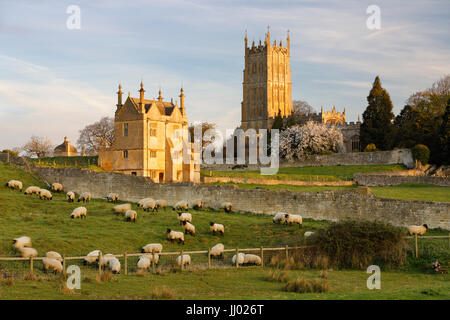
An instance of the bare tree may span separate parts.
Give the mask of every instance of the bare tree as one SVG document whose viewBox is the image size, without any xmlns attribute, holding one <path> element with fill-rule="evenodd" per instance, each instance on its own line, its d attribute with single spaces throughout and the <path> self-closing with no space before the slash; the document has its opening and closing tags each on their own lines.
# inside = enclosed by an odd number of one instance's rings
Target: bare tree
<svg viewBox="0 0 450 320">
<path fill-rule="evenodd" d="M 52 143 L 48 138 L 44 137 L 32 136 L 29 142 L 26 143 L 22 148 L 26 155 L 30 157 L 35 157 L 39 158 L 46 157 L 50 156 L 52 153 Z"/>
<path fill-rule="evenodd" d="M 293 112 L 294 116 L 298 117 L 305 116 L 303 117 L 308 117 L 314 113 L 315 113 L 315 110 L 314 109 L 308 102 L 300 100 L 294 100 L 293 103 Z"/>
<path fill-rule="evenodd" d="M 86 154 L 97 154 L 101 147 L 110 147 L 114 140 L 114 119 L 110 117 L 103 117 L 98 121 L 92 124 L 88 125 L 83 129 L 79 131 L 80 135 L 77 141 L 77 146 L 81 149 L 84 145 L 86 148 Z"/>
<path fill-rule="evenodd" d="M 202 137 L 202 148 L 206 147 L 211 142 L 207 141 L 204 141 L 203 138 L 204 135 L 207 130 L 211 130 L 215 131 L 217 128 L 215 123 L 203 122 L 201 123 L 202 133 L 201 131 Z M 190 126 L 189 124 L 188 130 L 190 134 L 190 138 L 191 142 L 194 142 L 194 128 L 196 124 L 191 124 Z"/>
</svg>

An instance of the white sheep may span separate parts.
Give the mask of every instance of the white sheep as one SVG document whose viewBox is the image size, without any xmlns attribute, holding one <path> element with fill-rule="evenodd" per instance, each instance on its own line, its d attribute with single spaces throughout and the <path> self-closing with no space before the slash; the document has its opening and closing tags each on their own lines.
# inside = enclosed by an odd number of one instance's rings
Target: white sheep
<svg viewBox="0 0 450 320">
<path fill-rule="evenodd" d="M 158 199 L 160 200 L 156 200 L 156 205 L 157 209 L 162 208 L 166 208 L 167 206 L 167 201 L 162 199 Z"/>
<path fill-rule="evenodd" d="M 252 254 L 245 254 L 243 264 L 246 265 L 260 265 L 262 264 L 262 260 L 261 259 L 258 255 Z"/>
<path fill-rule="evenodd" d="M 23 248 L 19 248 L 19 252 L 20 252 L 22 257 L 25 258 L 37 257 L 38 253 L 36 249 L 28 247 L 21 247 Z"/>
<path fill-rule="evenodd" d="M 273 218 L 273 223 L 278 223 L 276 224 L 285 223 L 286 219 L 285 217 L 286 213 L 282 212 L 278 212 L 278 214 L 277 212 Z"/>
<path fill-rule="evenodd" d="M 9 181 L 4 185 L 12 189 L 19 189 L 21 192 L 23 188 L 23 185 L 21 181 L 17 180 L 11 180 Z"/>
<path fill-rule="evenodd" d="M 225 212 L 231 212 L 232 210 L 232 203 L 230 202 L 222 202 L 220 205 L 220 209 L 224 209 Z"/>
<path fill-rule="evenodd" d="M 210 252 L 210 256 L 213 257 L 223 257 L 224 251 L 224 245 L 221 243 L 219 243 L 217 244 L 211 248 Z"/>
<path fill-rule="evenodd" d="M 131 210 L 131 204 L 127 203 L 123 204 L 122 204 L 114 206 L 112 210 L 116 213 L 125 213 L 129 210 Z"/>
<path fill-rule="evenodd" d="M 63 260 L 62 256 L 57 252 L 53 251 L 50 251 L 46 253 L 46 258 L 58 260 L 58 261 L 62 262 Z"/>
<path fill-rule="evenodd" d="M 19 249 L 25 247 L 32 247 L 31 238 L 27 236 L 23 236 L 18 238 L 13 239 L 13 244 L 14 248 Z"/>
<path fill-rule="evenodd" d="M 416 235 L 414 234 L 421 235 L 425 234 L 428 228 L 427 224 L 423 224 L 422 226 L 414 225 L 409 226 L 408 229 L 408 233 L 411 235 Z"/>
<path fill-rule="evenodd" d="M 300 228 L 301 226 L 302 228 L 302 216 L 298 215 L 290 214 L 285 214 L 285 224 L 298 224 Z"/>
<path fill-rule="evenodd" d="M 198 210 L 204 208 L 204 204 L 203 200 L 199 199 L 192 201 L 191 206 L 194 210 Z"/>
<path fill-rule="evenodd" d="M 238 265 L 242 265 L 244 263 L 245 255 L 244 253 L 238 253 Z M 232 258 L 232 264 L 235 265 L 236 263 L 236 256 L 235 254 Z"/>
<path fill-rule="evenodd" d="M 39 193 L 40 188 L 36 186 L 31 186 L 27 187 L 24 193 L 26 195 L 30 195 L 34 194 L 38 195 Z"/>
<path fill-rule="evenodd" d="M 85 202 L 89 202 L 91 199 L 91 194 L 88 192 L 85 192 L 81 193 L 78 199 L 78 202 L 82 201 Z"/>
<path fill-rule="evenodd" d="M 222 236 L 224 233 L 224 226 L 221 224 L 216 223 L 212 222 L 210 222 L 210 229 L 213 233 L 214 235 L 216 232 L 221 234 Z"/>
<path fill-rule="evenodd" d="M 102 255 L 99 261 L 99 263 L 100 267 L 104 269 L 107 265 L 110 259 L 114 258 L 114 255 L 112 254 L 104 254 L 106 255 Z"/>
<path fill-rule="evenodd" d="M 84 259 L 84 264 L 91 264 L 97 262 L 101 253 L 101 251 L 99 250 L 94 250 L 87 254 L 87 255 Z"/>
<path fill-rule="evenodd" d="M 304 233 L 304 237 L 307 238 L 308 238 L 315 234 L 315 232 L 309 231 L 308 231 Z"/>
<path fill-rule="evenodd" d="M 54 272 L 55 273 L 60 272 L 58 273 L 62 273 L 63 269 L 62 263 L 59 260 L 47 257 L 42 259 L 43 264 L 44 268 L 44 272 L 48 272 L 50 270 Z"/>
<path fill-rule="evenodd" d="M 175 240 L 179 241 L 177 242 L 182 242 L 184 246 L 184 236 L 183 232 L 175 231 L 174 231 L 169 228 L 168 230 L 167 228 L 167 235 L 168 239 L 172 242 Z"/>
<path fill-rule="evenodd" d="M 107 197 L 106 197 L 108 202 L 112 202 L 114 203 L 118 201 L 119 201 L 119 195 L 116 193 L 109 193 Z"/>
<path fill-rule="evenodd" d="M 157 211 L 158 208 L 155 201 L 153 200 L 149 200 L 145 202 L 142 207 L 144 211 L 148 211 L 152 210 L 152 212 Z"/>
<path fill-rule="evenodd" d="M 52 200 L 52 195 L 50 191 L 46 189 L 40 189 L 39 192 L 39 198 L 41 199 Z"/>
<path fill-rule="evenodd" d="M 174 205 L 173 210 L 175 211 L 179 211 L 188 210 L 189 208 L 189 206 L 188 201 L 184 200 L 178 202 Z"/>
<path fill-rule="evenodd" d="M 181 225 L 183 221 L 192 222 L 192 215 L 189 213 L 184 213 L 178 212 L 178 219 L 180 222 Z"/>
<path fill-rule="evenodd" d="M 73 210 L 71 214 L 71 218 L 73 219 L 80 218 L 86 218 L 87 214 L 87 209 L 84 207 L 78 207 L 74 209 Z"/>
<path fill-rule="evenodd" d="M 116 274 L 120 273 L 121 266 L 120 262 L 116 257 L 112 257 L 112 258 L 108 260 L 108 266 L 112 273 Z"/>
<path fill-rule="evenodd" d="M 137 264 L 138 269 L 147 269 L 151 266 L 153 259 L 155 265 L 158 264 L 159 260 L 159 255 L 157 254 L 145 254 L 140 257 L 137 263 Z"/>
<path fill-rule="evenodd" d="M 58 192 L 62 192 L 63 191 L 63 187 L 62 184 L 58 183 L 54 182 L 56 183 L 52 183 L 51 187 L 52 191 Z"/>
<path fill-rule="evenodd" d="M 191 264 L 191 259 L 190 255 L 185 254 L 184 253 L 182 257 L 181 255 L 176 258 L 176 262 L 177 266 L 187 266 Z"/>
<path fill-rule="evenodd" d="M 141 250 L 142 253 L 151 253 L 153 252 L 158 253 L 162 252 L 163 246 L 159 243 L 152 243 L 145 245 Z"/>
<path fill-rule="evenodd" d="M 136 211 L 132 210 L 128 210 L 127 212 L 126 210 L 125 217 L 126 221 L 129 221 L 136 222 L 137 216 L 137 215 Z"/>
<path fill-rule="evenodd" d="M 74 202 L 75 198 L 75 193 L 72 191 L 70 191 L 66 193 L 66 195 L 68 202 Z"/>
<path fill-rule="evenodd" d="M 185 234 L 189 233 L 190 235 L 195 236 L 195 226 L 189 222 L 185 221 L 181 222 L 183 223 L 183 227 L 185 231 Z"/>
<path fill-rule="evenodd" d="M 138 206 L 138 207 L 142 207 L 144 204 L 146 202 L 150 200 L 154 201 L 154 199 L 152 198 L 144 198 L 140 200 L 139 199 Z"/>
</svg>

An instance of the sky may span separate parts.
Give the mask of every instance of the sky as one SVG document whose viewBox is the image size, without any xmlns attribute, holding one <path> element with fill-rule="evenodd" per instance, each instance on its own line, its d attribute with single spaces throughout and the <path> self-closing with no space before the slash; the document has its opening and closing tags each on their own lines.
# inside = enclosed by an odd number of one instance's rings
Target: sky
<svg viewBox="0 0 450 320">
<path fill-rule="evenodd" d="M 244 36 L 247 29 L 249 42 L 263 40 L 269 25 L 272 40 L 286 40 L 286 33 L 290 30 L 291 49 L 292 99 L 308 101 L 318 112 L 322 105 L 326 111 L 334 105 L 339 112 L 346 108 L 347 121 L 355 121 L 367 106 L 367 96 L 375 77 L 379 75 L 394 104 L 394 113 L 398 114 L 408 97 L 414 92 L 428 88 L 436 81 L 450 72 L 450 0 L 413 0 L 409 1 L 353 0 L 255 1 L 173 0 L 155 1 L 133 0 L 122 1 L 110 0 L 69 1 L 59 0 L 0 0 L 0 150 L 24 145 L 32 135 L 48 137 L 55 145 L 62 143 L 65 135 L 74 145 L 81 129 L 105 116 L 114 116 L 117 87 L 120 82 L 125 93 L 138 98 L 139 82 L 143 80 L 146 98 L 156 98 L 160 87 L 165 100 L 178 99 L 179 91 L 183 85 L 189 122 L 200 121 L 214 122 L 222 129 L 232 129 L 240 125 L 244 60 Z M 370 4 L 380 7 L 380 30 L 370 30 L 365 23 L 372 14 L 366 12 Z M 72 13 L 66 11 L 71 4 L 80 7 L 80 29 L 69 29 L 66 24 Z"/>
</svg>

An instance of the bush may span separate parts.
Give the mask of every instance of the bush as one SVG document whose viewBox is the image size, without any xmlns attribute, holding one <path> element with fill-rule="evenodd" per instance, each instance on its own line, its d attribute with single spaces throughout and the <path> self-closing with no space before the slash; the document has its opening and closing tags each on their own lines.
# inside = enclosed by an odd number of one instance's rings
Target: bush
<svg viewBox="0 0 450 320">
<path fill-rule="evenodd" d="M 365 147 L 364 152 L 375 152 L 379 150 L 377 149 L 375 144 L 371 143 L 369 144 Z"/>
<path fill-rule="evenodd" d="M 9 156 L 17 157 L 18 155 L 18 153 L 8 149 L 4 149 L 3 151 L 2 149 L 2 153 L 8 153 L 11 155 Z"/>
<path fill-rule="evenodd" d="M 308 279 L 299 278 L 290 281 L 284 286 L 285 291 L 291 292 L 304 293 L 324 293 L 329 291 L 329 285 L 327 279 Z"/>
<path fill-rule="evenodd" d="M 420 144 L 417 144 L 411 149 L 414 160 L 417 160 L 421 162 L 423 164 L 421 165 L 426 165 L 428 163 L 430 156 L 430 151 L 428 147 L 424 145 Z"/>
<path fill-rule="evenodd" d="M 390 265 L 401 266 L 406 260 L 406 252 L 407 244 L 404 238 L 404 230 L 385 223 L 362 221 L 344 220 L 344 221 L 332 224 L 328 228 L 318 230 L 311 242 L 318 247 L 319 254 L 326 255 L 329 259 L 328 263 L 338 267 L 364 269 L 372 264 L 383 265 Z"/>
</svg>

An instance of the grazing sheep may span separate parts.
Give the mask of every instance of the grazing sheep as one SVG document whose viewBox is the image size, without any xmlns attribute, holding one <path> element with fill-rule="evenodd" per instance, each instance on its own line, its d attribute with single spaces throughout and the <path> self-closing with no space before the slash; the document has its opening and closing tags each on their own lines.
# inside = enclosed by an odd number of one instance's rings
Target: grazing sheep
<svg viewBox="0 0 450 320">
<path fill-rule="evenodd" d="M 21 247 L 23 248 L 19 248 L 19 252 L 20 252 L 22 257 L 25 258 L 37 257 L 38 253 L 36 249 L 28 247 Z"/>
<path fill-rule="evenodd" d="M 58 261 L 62 262 L 63 260 L 62 256 L 57 252 L 53 251 L 50 251 L 46 253 L 46 258 L 58 260 Z"/>
<path fill-rule="evenodd" d="M 190 235 L 195 236 L 195 226 L 190 223 L 190 222 L 185 221 L 181 222 L 183 223 L 183 227 L 185 231 L 185 234 L 189 233 Z"/>
<path fill-rule="evenodd" d="M 167 206 L 167 201 L 162 199 L 158 200 L 156 200 L 156 205 L 157 209 L 162 208 L 166 208 Z"/>
<path fill-rule="evenodd" d="M 144 204 L 146 202 L 150 200 L 154 201 L 154 199 L 152 198 L 145 198 L 141 199 L 138 203 L 138 207 L 142 207 Z"/>
<path fill-rule="evenodd" d="M 216 223 L 212 222 L 210 222 L 210 229 L 213 233 L 214 235 L 217 232 L 221 234 L 222 236 L 224 233 L 224 226 L 221 224 Z"/>
<path fill-rule="evenodd" d="M 423 224 L 422 226 L 414 225 L 409 226 L 408 229 L 408 233 L 411 235 L 416 235 L 414 234 L 421 235 L 425 234 L 428 228 L 427 224 Z"/>
<path fill-rule="evenodd" d="M 194 210 L 198 210 L 204 208 L 204 204 L 203 200 L 199 199 L 192 201 L 191 206 Z"/>
<path fill-rule="evenodd" d="M 238 264 L 241 265 L 244 263 L 245 255 L 244 253 L 238 253 Z M 236 263 L 236 256 L 235 254 L 232 258 L 232 264 L 235 265 Z"/>
<path fill-rule="evenodd" d="M 448 274 L 448 271 L 441 268 L 441 265 L 437 259 L 436 261 L 432 263 L 432 267 L 436 274 L 437 273 L 444 274 Z"/>
<path fill-rule="evenodd" d="M 74 202 L 75 198 L 75 193 L 71 191 L 68 191 L 66 195 L 68 202 Z"/>
<path fill-rule="evenodd" d="M 42 259 L 43 264 L 44 268 L 44 272 L 48 272 L 50 270 L 54 272 L 55 273 L 62 273 L 63 269 L 62 263 L 59 260 L 47 257 Z"/>
<path fill-rule="evenodd" d="M 13 245 L 15 249 L 19 249 L 25 247 L 32 247 L 31 238 L 26 236 L 23 236 L 18 238 L 13 239 Z"/>
<path fill-rule="evenodd" d="M 183 200 L 176 203 L 173 208 L 174 211 L 180 212 L 184 210 L 188 210 L 189 208 L 189 206 L 188 201 L 184 200 Z"/>
<path fill-rule="evenodd" d="M 142 253 L 152 253 L 150 252 L 158 253 L 162 252 L 163 246 L 159 243 L 152 243 L 144 246 L 141 250 Z"/>
<path fill-rule="evenodd" d="M 91 264 L 97 262 L 101 253 L 101 251 L 99 250 L 94 250 L 87 254 L 87 255 L 84 259 L 84 264 Z"/>
<path fill-rule="evenodd" d="M 38 195 L 39 193 L 40 188 L 36 186 L 31 186 L 27 188 L 26 189 L 24 193 L 26 195 L 30 195 L 34 194 Z"/>
<path fill-rule="evenodd" d="M 222 202 L 220 206 L 220 209 L 224 209 L 225 212 L 231 212 L 232 210 L 232 203 L 230 202 Z"/>
<path fill-rule="evenodd" d="M 178 212 L 178 219 L 180 222 L 181 225 L 183 221 L 192 222 L 192 215 L 189 213 L 184 213 Z"/>
<path fill-rule="evenodd" d="M 82 201 L 85 202 L 89 202 L 91 199 L 91 194 L 88 192 L 85 192 L 81 193 L 78 199 L 78 202 Z"/>
<path fill-rule="evenodd" d="M 114 258 L 114 255 L 112 254 L 104 254 L 106 255 L 102 255 L 99 261 L 99 263 L 100 267 L 104 269 L 107 265 L 110 259 Z"/>
<path fill-rule="evenodd" d="M 46 189 L 40 189 L 39 192 L 39 198 L 41 199 L 52 200 L 52 195 L 50 191 Z"/>
<path fill-rule="evenodd" d="M 121 266 L 120 262 L 116 257 L 112 257 L 112 258 L 108 260 L 108 266 L 112 273 L 116 274 L 120 273 Z"/>
<path fill-rule="evenodd" d="M 261 265 L 262 263 L 262 261 L 260 257 L 254 254 L 245 254 L 243 264 L 246 265 Z"/>
<path fill-rule="evenodd" d="M 84 207 L 77 207 L 72 211 L 71 216 L 72 219 L 79 218 L 86 218 L 87 214 L 87 209 Z"/>
<path fill-rule="evenodd" d="M 127 203 L 123 204 L 122 204 L 114 206 L 112 210 L 116 213 L 125 213 L 129 210 L 131 210 L 131 204 Z"/>
<path fill-rule="evenodd" d="M 224 249 L 224 245 L 221 243 L 219 243 L 217 244 L 211 248 L 210 252 L 210 256 L 213 257 L 223 257 Z"/>
<path fill-rule="evenodd" d="M 23 188 L 23 185 L 21 181 L 17 180 L 11 180 L 9 181 L 4 185 L 12 189 L 19 189 L 21 192 Z"/>
<path fill-rule="evenodd" d="M 315 234 L 315 232 L 309 231 L 308 231 L 304 233 L 304 237 L 307 238 L 308 238 Z"/>
<path fill-rule="evenodd" d="M 167 228 L 167 235 L 168 239 L 172 242 L 175 240 L 179 241 L 177 242 L 182 242 L 184 246 L 184 236 L 183 232 L 175 231 L 174 231 L 169 228 L 168 230 Z"/>
<path fill-rule="evenodd" d="M 126 210 L 125 217 L 126 221 L 129 221 L 136 222 L 137 216 L 137 215 L 136 211 L 132 210 L 128 210 L 127 212 Z"/>
<path fill-rule="evenodd" d="M 152 212 L 157 211 L 158 208 L 155 201 L 153 200 L 149 200 L 145 202 L 142 207 L 143 207 L 143 210 L 148 212 L 148 211 L 152 210 Z"/>
<path fill-rule="evenodd" d="M 63 191 L 63 187 L 62 184 L 58 183 L 53 183 L 51 186 L 52 191 L 58 192 L 62 192 Z"/>
<path fill-rule="evenodd" d="M 116 193 L 109 193 L 107 197 L 107 201 L 109 202 L 113 202 L 114 203 L 118 201 L 119 201 L 119 195 Z"/>
<path fill-rule="evenodd" d="M 278 214 L 277 212 L 273 218 L 273 223 L 282 224 L 280 223 L 285 223 L 286 219 L 285 217 L 286 213 L 282 212 L 279 212 Z"/>
<path fill-rule="evenodd" d="M 157 254 L 145 254 L 140 257 L 137 263 L 138 270 L 139 269 L 148 269 L 151 265 L 154 258 L 154 263 L 155 265 L 158 264 L 159 260 L 159 255 Z"/>
<path fill-rule="evenodd" d="M 290 214 L 285 214 L 285 224 L 298 224 L 301 229 L 302 226 L 302 216 L 298 215 Z"/>
<path fill-rule="evenodd" d="M 190 255 L 185 254 L 184 253 L 182 257 L 181 255 L 177 257 L 176 262 L 177 266 L 187 266 L 191 264 L 191 259 Z"/>
</svg>

